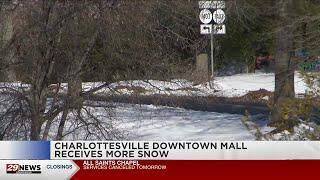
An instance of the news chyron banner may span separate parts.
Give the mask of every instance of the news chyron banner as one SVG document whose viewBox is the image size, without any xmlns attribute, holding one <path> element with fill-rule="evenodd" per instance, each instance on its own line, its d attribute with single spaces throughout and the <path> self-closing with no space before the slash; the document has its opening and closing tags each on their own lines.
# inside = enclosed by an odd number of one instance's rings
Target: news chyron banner
<svg viewBox="0 0 320 180">
<path fill-rule="evenodd" d="M 263 176 L 272 178 L 276 173 L 278 177 L 299 177 L 299 175 L 304 178 L 310 177 L 318 171 L 320 156 L 320 142 L 316 141 L 0 141 L 0 179 L 85 179 L 121 178 L 138 179 L 163 179 L 167 177 L 205 178 L 203 177 L 235 178 L 244 173 L 246 178 L 250 176 L 255 177 Z M 306 171 L 308 173 L 300 173 Z"/>
</svg>

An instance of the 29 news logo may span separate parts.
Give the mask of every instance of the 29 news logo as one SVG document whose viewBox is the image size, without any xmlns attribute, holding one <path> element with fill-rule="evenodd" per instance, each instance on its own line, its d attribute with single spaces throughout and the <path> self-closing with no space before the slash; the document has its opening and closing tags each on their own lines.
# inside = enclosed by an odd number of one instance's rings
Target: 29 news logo
<svg viewBox="0 0 320 180">
<path fill-rule="evenodd" d="M 40 174 L 41 172 L 41 165 L 33 165 L 23 164 L 25 165 L 17 164 L 6 164 L 6 173 L 9 174 Z"/>
</svg>

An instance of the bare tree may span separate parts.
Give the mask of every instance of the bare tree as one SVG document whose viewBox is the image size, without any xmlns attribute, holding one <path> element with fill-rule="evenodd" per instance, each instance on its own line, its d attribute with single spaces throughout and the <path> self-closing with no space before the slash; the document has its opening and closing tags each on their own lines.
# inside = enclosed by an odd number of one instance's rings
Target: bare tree
<svg viewBox="0 0 320 180">
<path fill-rule="evenodd" d="M 105 6 L 110 6 L 109 2 L 101 1 L 94 2 L 88 1 L 84 1 L 77 3 L 52 0 L 46 1 L 33 1 L 19 2 L 19 6 L 15 11 L 19 16 L 15 19 L 14 34 L 11 42 L 1 49 L 14 49 L 14 58 L 23 63 L 19 67 L 24 76 L 22 80 L 27 83 L 25 87 L 14 84 L 6 83 L 1 86 L 1 95 L 12 100 L 12 106 L 5 108 L 1 118 L 2 124 L 7 124 L 1 133 L 2 138 L 11 137 L 7 135 L 18 129 L 14 127 L 15 123 L 23 126 L 28 135 L 23 137 L 32 140 L 40 140 L 42 131 L 42 139 L 47 139 L 49 135 L 50 129 L 55 122 L 58 122 L 57 134 L 55 135 L 56 139 L 60 139 L 65 136 L 63 132 L 70 113 L 76 110 L 77 114 L 74 118 L 88 130 L 93 128 L 100 129 L 100 135 L 106 138 L 105 133 L 111 133 L 111 128 L 106 128 L 109 124 L 103 123 L 103 119 L 99 119 L 92 114 L 85 110 L 89 104 L 84 107 L 82 95 L 94 92 L 100 88 L 98 87 L 87 92 L 82 92 L 82 69 L 95 45 L 99 35 L 102 16 L 101 10 L 105 10 Z M 59 72 L 62 77 L 58 81 L 67 82 L 68 89 L 66 94 L 61 94 L 61 86 L 59 82 L 54 90 L 50 89 L 50 85 L 53 81 L 55 71 L 63 66 L 65 62 L 67 65 L 67 72 Z M 90 123 L 90 120 L 83 118 L 85 113 L 87 118 L 94 119 L 96 123 Z M 94 134 L 99 131 L 91 130 Z"/>
</svg>

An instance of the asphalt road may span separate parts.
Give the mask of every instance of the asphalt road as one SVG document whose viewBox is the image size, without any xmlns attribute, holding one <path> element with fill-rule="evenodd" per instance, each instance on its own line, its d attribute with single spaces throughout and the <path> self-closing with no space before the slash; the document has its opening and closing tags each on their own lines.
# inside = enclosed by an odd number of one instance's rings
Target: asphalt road
<svg viewBox="0 0 320 180">
<path fill-rule="evenodd" d="M 126 103 L 153 105 L 159 105 L 173 107 L 177 107 L 184 108 L 190 110 L 202 111 L 224 113 L 235 114 L 239 114 L 244 115 L 246 111 L 252 115 L 263 114 L 268 115 L 270 111 L 267 105 L 261 103 L 241 102 L 233 102 L 231 98 L 215 97 L 201 97 L 179 96 L 120 96 L 98 96 L 94 95 L 96 96 L 92 96 L 85 98 L 88 100 L 113 102 Z"/>
</svg>

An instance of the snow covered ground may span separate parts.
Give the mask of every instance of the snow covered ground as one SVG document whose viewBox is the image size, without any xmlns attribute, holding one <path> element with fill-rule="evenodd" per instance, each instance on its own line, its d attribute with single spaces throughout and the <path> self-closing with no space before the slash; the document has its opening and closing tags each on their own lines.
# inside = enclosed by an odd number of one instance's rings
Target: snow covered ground
<svg viewBox="0 0 320 180">
<path fill-rule="evenodd" d="M 109 108 L 110 112 L 105 111 L 105 109 L 100 107 L 90 107 L 94 114 L 120 133 L 123 140 L 255 140 L 256 138 L 244 125 L 241 121 L 243 117 L 242 115 L 186 110 L 185 109 L 148 105 L 120 104 L 112 104 L 113 108 Z M 211 96 L 238 97 L 244 95 L 250 91 L 265 89 L 269 91 L 274 91 L 274 74 L 270 73 L 256 73 L 254 74 L 241 74 L 215 78 L 214 83 L 214 89 L 209 88 L 209 83 L 196 85 L 189 81 L 185 80 L 173 80 L 169 82 L 153 80 L 144 81 L 140 80 L 124 81 L 113 83 L 108 86 L 101 89 L 95 93 L 109 95 L 113 94 L 124 95 L 138 94 L 139 95 L 152 95 L 161 94 L 181 96 L 185 96 L 189 95 L 196 96 Z M 296 72 L 295 79 L 295 86 L 296 94 L 303 94 L 308 89 L 300 76 Z M 84 129 L 80 128 L 67 136 L 66 140 L 76 140 L 86 139 Z M 0 90 L 6 91 L 8 84 L 10 89 L 15 89 L 19 87 L 22 89 L 27 90 L 29 86 L 21 83 L 0 83 Z M 273 129 L 267 126 L 267 118 L 265 115 L 258 118 L 256 122 L 263 133 L 269 132 Z M 83 90 L 86 91 L 102 85 L 102 82 L 92 82 L 88 83 L 83 83 Z M 77 122 L 70 120 L 67 124 L 66 133 L 74 128 Z M 56 130 L 54 123 L 50 134 L 51 138 L 54 138 Z M 61 92 L 66 92 L 67 88 L 66 84 L 62 84 Z M 279 135 L 276 139 L 280 139 L 284 136 Z M 108 116 L 110 113 L 111 120 Z"/>
<path fill-rule="evenodd" d="M 224 114 L 212 112 L 208 112 L 194 111 L 177 108 L 161 107 L 156 107 L 152 105 L 146 105 L 139 107 L 127 105 L 121 105 L 123 106 L 118 106 L 116 110 L 118 115 L 120 115 L 122 122 L 117 124 L 119 129 L 127 130 L 129 140 L 253 140 L 256 138 L 251 134 L 248 131 L 240 121 L 242 117 L 241 115 L 229 114 Z"/>
<path fill-rule="evenodd" d="M 241 74 L 230 76 L 218 77 L 217 76 L 213 82 L 215 89 L 211 89 L 208 83 L 197 85 L 193 85 L 193 83 L 189 81 L 181 79 L 172 80 L 171 82 L 153 80 L 141 81 L 143 80 L 122 81 L 114 83 L 107 87 L 102 89 L 97 92 L 99 94 L 122 94 L 129 95 L 133 94 L 146 95 L 158 95 L 160 94 L 182 96 L 209 96 L 232 97 L 237 97 L 242 96 L 251 91 L 256 91 L 261 89 L 265 89 L 269 91 L 274 91 L 275 77 L 274 73 L 252 73 L 250 74 Z M 296 94 L 304 94 L 308 89 L 302 78 L 298 72 L 296 72 L 295 77 L 295 88 Z M 84 83 L 82 87 L 86 90 L 96 87 L 102 84 L 98 82 L 96 83 Z"/>
<path fill-rule="evenodd" d="M 112 125 L 114 129 L 121 133 L 122 137 L 122 140 L 256 140 L 255 136 L 248 131 L 241 121 L 242 115 L 195 111 L 178 108 L 148 105 L 117 104 L 114 109 Z M 80 129 L 65 138 L 66 140 L 84 139 L 86 135 L 84 129 Z M 101 113 L 105 110 L 96 108 L 95 109 L 96 112 Z"/>
<path fill-rule="evenodd" d="M 218 87 L 220 91 L 215 94 L 215 95 L 227 97 L 235 97 L 244 95 L 250 91 L 255 91 L 261 89 L 265 89 L 269 91 L 273 92 L 275 87 L 275 77 L 274 73 L 254 73 L 250 74 L 240 74 L 232 76 L 218 77 L 216 78 L 216 82 Z M 296 94 L 304 94 L 307 89 L 308 89 L 305 83 L 300 74 L 296 72 L 295 75 L 295 90 Z"/>
<path fill-rule="evenodd" d="M 249 132 L 241 121 L 244 116 L 232 114 L 209 112 L 194 111 L 177 108 L 173 108 L 157 106 L 119 104 L 115 107 L 116 116 L 118 120 L 113 126 L 125 134 L 124 138 L 130 140 L 255 140 L 254 132 Z M 134 94 L 143 95 L 158 95 L 195 96 L 209 96 L 232 97 L 237 97 L 245 95 L 250 91 L 256 91 L 261 89 L 265 89 L 269 91 L 274 91 L 274 82 L 275 78 L 273 73 L 254 73 L 252 74 L 241 74 L 230 76 L 220 77 L 216 77 L 214 81 L 214 89 L 210 88 L 209 83 L 196 85 L 189 81 L 180 79 L 173 80 L 169 82 L 153 80 L 144 81 L 140 80 L 124 81 L 113 83 L 107 87 L 100 89 L 97 93 L 107 95 L 113 94 L 124 95 L 130 95 Z M 304 94 L 308 89 L 299 73 L 295 73 L 295 88 L 296 94 Z M 256 123 L 264 135 L 274 129 L 267 126 L 267 116 L 265 115 L 256 119 Z M 83 89 L 87 91 L 104 83 L 95 82 L 97 83 L 83 83 Z M 285 140 L 290 140 L 290 135 L 277 134 L 273 139 L 282 139 L 286 136 Z M 292 139 L 297 139 L 295 134 Z"/>
<path fill-rule="evenodd" d="M 102 88 L 95 92 L 96 94 L 109 95 L 117 94 L 118 95 L 164 95 L 187 96 L 208 96 L 231 97 L 237 97 L 245 95 L 250 91 L 256 91 L 261 89 L 265 89 L 269 91 L 274 91 L 275 77 L 274 73 L 251 73 L 247 74 L 239 74 L 231 76 L 216 77 L 211 83 L 215 87 L 210 89 L 209 83 L 194 85 L 193 82 L 183 79 L 177 79 L 169 81 L 149 80 L 133 80 L 116 82 Z M 308 89 L 300 74 L 296 71 L 295 76 L 295 88 L 296 94 L 304 94 Z M 18 87 L 21 89 L 27 90 L 29 86 L 21 83 L 0 83 L 0 91 L 8 90 L 1 88 L 6 87 L 13 88 Z M 102 82 L 87 82 L 83 84 L 83 91 L 87 91 L 105 84 Z M 60 89 L 61 93 L 67 93 L 67 84 L 62 83 Z M 53 86 L 52 91 L 56 90 L 55 86 Z"/>
</svg>

